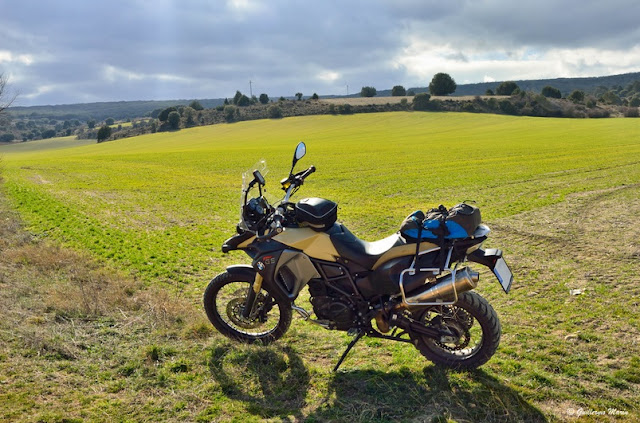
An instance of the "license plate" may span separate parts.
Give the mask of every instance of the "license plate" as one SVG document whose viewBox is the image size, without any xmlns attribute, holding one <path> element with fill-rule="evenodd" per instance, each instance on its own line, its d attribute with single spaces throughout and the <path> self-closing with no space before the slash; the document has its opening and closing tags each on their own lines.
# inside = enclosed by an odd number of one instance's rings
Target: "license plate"
<svg viewBox="0 0 640 423">
<path fill-rule="evenodd" d="M 501 285 L 505 293 L 508 293 L 511 287 L 513 281 L 513 277 L 512 273 L 503 257 L 497 260 L 497 261 L 493 270 L 494 273 Z"/>
</svg>

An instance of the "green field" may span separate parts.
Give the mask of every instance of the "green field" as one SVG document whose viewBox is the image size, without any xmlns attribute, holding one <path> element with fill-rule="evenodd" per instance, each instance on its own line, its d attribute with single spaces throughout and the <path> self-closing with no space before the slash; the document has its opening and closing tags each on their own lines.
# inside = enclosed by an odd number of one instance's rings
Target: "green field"
<svg viewBox="0 0 640 423">
<path fill-rule="evenodd" d="M 159 370 L 183 359 L 187 372 L 164 371 L 165 384 L 149 387 L 138 378 L 121 375 L 118 403 L 103 405 L 112 415 L 124 417 L 138 406 L 125 395 L 158 394 L 161 411 L 142 410 L 134 419 L 217 420 L 238 419 L 385 420 L 524 421 L 566 420 L 572 410 L 620 410 L 626 416 L 581 416 L 585 419 L 640 420 L 640 393 L 639 226 L 634 218 L 640 211 L 640 127 L 635 119 L 546 119 L 472 114 L 403 112 L 346 116 L 316 116 L 218 125 L 149 135 L 100 144 L 63 139 L 2 146 L 0 152 L 4 194 L 33 236 L 82 252 L 144 284 L 166 288 L 197 308 L 206 282 L 230 264 L 249 261 L 240 254 L 222 255 L 221 242 L 233 234 L 240 202 L 241 173 L 263 157 L 271 169 L 266 176 L 272 197 L 280 198 L 277 181 L 287 174 L 296 142 L 306 141 L 307 154 L 298 167 L 315 165 L 318 171 L 309 178 L 298 195 L 331 198 L 339 203 L 338 218 L 362 238 L 373 241 L 397 230 L 402 219 L 413 210 L 473 200 L 481 208 L 484 221 L 494 229 L 487 246 L 503 248 L 516 277 L 513 292 L 506 297 L 489 275 L 483 275 L 479 291 L 491 301 L 503 321 L 503 340 L 495 357 L 477 373 L 440 372 L 409 347 L 370 340 L 354 349 L 340 374 L 334 375 L 329 370 L 350 338 L 342 334 L 324 331 L 297 320 L 279 345 L 266 348 L 237 346 L 214 334 L 197 342 L 180 338 L 155 339 L 172 347 L 171 360 L 157 360 Z M 11 415 L 7 397 L 0 395 L 0 418 Z M 99 419 L 99 412 L 89 406 L 84 418 Z M 261 362 L 274 366 L 273 372 L 253 368 Z M 15 380 L 6 379 L 4 385 L 22 393 Z M 251 386 L 235 386 L 246 376 Z M 84 394 L 67 398 L 74 405 Z M 570 295 L 570 289 L 582 289 L 582 295 Z M 189 385 L 207 386 L 203 393 Z M 177 399 L 166 393 L 177 388 Z M 173 407 L 179 399 L 185 407 Z"/>
</svg>

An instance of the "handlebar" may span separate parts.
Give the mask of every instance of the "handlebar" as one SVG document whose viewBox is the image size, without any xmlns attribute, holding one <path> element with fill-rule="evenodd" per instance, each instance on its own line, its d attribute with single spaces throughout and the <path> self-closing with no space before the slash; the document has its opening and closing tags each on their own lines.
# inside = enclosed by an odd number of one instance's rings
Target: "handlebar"
<svg viewBox="0 0 640 423">
<path fill-rule="evenodd" d="M 273 218 L 272 229 L 266 234 L 262 236 L 256 236 L 259 241 L 267 240 L 283 232 L 282 222 L 284 219 L 284 214 L 283 216 L 282 211 L 279 206 L 274 213 Z"/>
<path fill-rule="evenodd" d="M 281 181 L 286 192 L 283 202 L 287 203 L 291 194 L 299 187 L 303 184 L 305 179 L 317 170 L 313 165 L 307 169 L 294 175 L 291 175 L 287 178 Z M 271 230 L 263 236 L 257 236 L 257 241 L 262 241 L 270 239 L 283 232 L 284 229 L 282 223 L 284 219 L 284 210 L 280 207 L 278 207 L 273 214 L 272 219 Z"/>
<path fill-rule="evenodd" d="M 301 182 L 307 177 L 311 174 L 315 172 L 316 170 L 315 166 L 312 165 L 306 170 L 301 173 L 303 174 L 300 174 L 299 178 Z"/>
</svg>

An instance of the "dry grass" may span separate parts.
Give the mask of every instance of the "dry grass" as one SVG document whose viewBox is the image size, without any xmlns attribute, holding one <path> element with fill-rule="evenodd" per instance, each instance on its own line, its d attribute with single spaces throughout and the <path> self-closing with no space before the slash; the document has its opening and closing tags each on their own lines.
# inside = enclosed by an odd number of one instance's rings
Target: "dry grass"
<svg viewBox="0 0 640 423">
<path fill-rule="evenodd" d="M 167 361 L 168 371 L 178 374 L 191 367 L 183 360 L 174 360 L 181 342 L 189 339 L 189 348 L 211 335 L 211 330 L 199 308 L 180 295 L 163 289 L 146 287 L 132 278 L 98 263 L 81 253 L 35 238 L 23 230 L 16 214 L 6 208 L 6 202 L 0 202 L 0 387 L 0 421 L 104 421 L 140 419 L 141 411 L 154 402 L 158 392 L 153 386 L 167 377 L 159 363 Z M 148 361 L 149 355 L 157 359 Z M 185 396 L 194 394 L 191 389 Z"/>
</svg>

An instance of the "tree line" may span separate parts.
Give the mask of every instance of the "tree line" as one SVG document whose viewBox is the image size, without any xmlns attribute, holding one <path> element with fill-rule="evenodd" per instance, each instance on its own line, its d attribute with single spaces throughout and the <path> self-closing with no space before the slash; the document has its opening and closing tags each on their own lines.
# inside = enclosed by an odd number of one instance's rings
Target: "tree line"
<svg viewBox="0 0 640 423">
<path fill-rule="evenodd" d="M 93 119 L 83 122 L 78 119 L 61 120 L 43 117 L 17 118 L 12 121 L 5 112 L 0 138 L 4 142 L 24 141 L 70 135 L 102 141 L 162 131 L 173 131 L 194 126 L 236 121 L 267 118 L 276 119 L 284 117 L 314 114 L 345 114 L 397 110 L 461 111 L 536 116 L 569 117 L 606 117 L 612 114 L 636 118 L 640 104 L 640 80 L 632 81 L 625 86 L 601 87 L 590 93 L 580 90 L 574 90 L 564 96 L 560 89 L 551 85 L 544 86 L 538 94 L 519 87 L 515 81 L 500 82 L 487 89 L 484 96 L 465 101 L 442 98 L 456 92 L 457 84 L 448 73 L 436 73 L 430 81 L 427 92 L 416 92 L 401 85 L 396 85 L 390 90 L 391 96 L 411 97 L 396 104 L 353 106 L 349 104 L 339 105 L 320 103 L 317 93 L 306 97 L 299 91 L 289 98 L 271 99 L 266 93 L 248 96 L 238 90 L 233 98 L 225 98 L 220 104 L 207 108 L 198 99 L 186 104 L 176 104 L 154 109 L 142 118 L 117 122 L 112 116 L 99 122 Z M 3 104 L 7 104 L 6 78 L 0 77 L 0 113 Z M 360 92 L 361 97 L 373 97 L 379 94 L 374 86 L 363 86 Z"/>
</svg>

